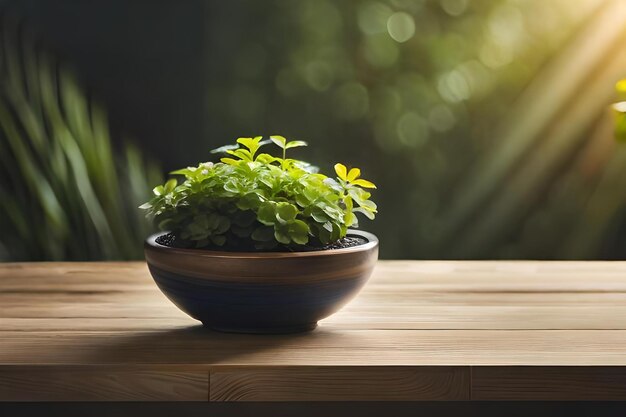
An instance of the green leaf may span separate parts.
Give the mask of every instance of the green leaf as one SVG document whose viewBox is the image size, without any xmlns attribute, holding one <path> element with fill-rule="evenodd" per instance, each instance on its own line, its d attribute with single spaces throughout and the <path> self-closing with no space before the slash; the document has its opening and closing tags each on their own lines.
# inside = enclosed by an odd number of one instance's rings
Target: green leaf
<svg viewBox="0 0 626 417">
<path fill-rule="evenodd" d="M 288 233 L 292 241 L 298 244 L 303 245 L 308 243 L 309 237 L 309 227 L 304 221 L 300 220 L 296 220 L 288 224 Z"/>
<path fill-rule="evenodd" d="M 372 220 L 375 218 L 375 214 L 371 210 L 367 210 L 361 207 L 358 207 L 353 209 L 353 212 L 359 212 L 365 215 L 368 219 Z"/>
<path fill-rule="evenodd" d="M 281 227 L 275 227 L 274 234 L 275 239 L 279 242 L 284 244 L 288 244 L 292 241 L 286 229 Z"/>
<path fill-rule="evenodd" d="M 177 180 L 175 179 L 171 179 L 167 181 L 164 186 L 164 191 L 167 195 L 168 194 L 174 190 L 176 188 L 177 184 Z"/>
<path fill-rule="evenodd" d="M 276 204 L 272 202 L 265 202 L 261 204 L 257 213 L 257 220 L 263 224 L 269 226 L 273 225 L 277 222 L 276 213 Z"/>
<path fill-rule="evenodd" d="M 307 162 L 296 160 L 294 160 L 293 163 L 294 166 L 305 171 L 309 173 L 318 173 L 320 168 Z"/>
<path fill-rule="evenodd" d="M 231 225 L 231 223 L 228 217 L 222 216 L 218 216 L 218 222 L 213 232 L 213 233 L 218 234 L 222 234 L 229 230 Z"/>
<path fill-rule="evenodd" d="M 329 217 L 320 209 L 316 207 L 314 207 L 311 211 L 311 216 L 316 222 L 324 224 L 325 223 L 329 221 Z"/>
<path fill-rule="evenodd" d="M 229 154 L 237 157 L 244 161 L 249 162 L 253 161 L 253 157 L 251 152 L 249 150 L 245 149 L 238 149 L 234 150 L 229 150 L 225 152 Z"/>
<path fill-rule="evenodd" d="M 227 191 L 235 194 L 239 194 L 241 190 L 239 186 L 240 185 L 236 183 L 234 179 L 232 179 L 228 181 L 223 185 L 223 189 Z"/>
<path fill-rule="evenodd" d="M 232 158 L 228 158 L 224 157 L 226 158 L 222 158 L 219 160 L 223 163 L 234 166 L 238 166 L 240 162 L 240 160 L 236 160 Z"/>
<path fill-rule="evenodd" d="M 179 175 L 190 176 L 198 169 L 194 167 L 188 167 L 186 168 L 180 169 L 173 171 L 172 171 L 168 174 L 173 175 Z"/>
<path fill-rule="evenodd" d="M 342 237 L 345 236 L 345 233 L 339 225 L 335 223 L 333 223 L 333 231 L 331 234 L 331 241 L 333 241 L 333 242 L 338 240 Z"/>
<path fill-rule="evenodd" d="M 232 216 L 232 223 L 233 223 L 241 227 L 247 227 L 251 225 L 256 219 L 256 213 L 251 210 L 237 210 Z"/>
<path fill-rule="evenodd" d="M 361 188 L 355 187 L 350 187 L 348 190 L 348 195 L 358 202 L 366 200 L 370 198 L 372 194 L 366 191 Z"/>
<path fill-rule="evenodd" d="M 325 178 L 324 181 L 323 181 L 325 185 L 329 187 L 333 190 L 337 192 L 342 193 L 343 191 L 343 187 L 335 180 L 331 178 Z"/>
<path fill-rule="evenodd" d="M 271 141 L 282 149 L 286 149 L 286 145 L 287 141 L 283 136 L 275 135 L 270 136 L 270 138 Z"/>
<path fill-rule="evenodd" d="M 239 143 L 246 147 L 249 151 L 250 156 L 252 161 L 253 159 L 254 161 L 254 157 L 258 149 L 262 146 L 260 142 L 261 142 L 262 136 L 258 136 L 254 138 L 238 138 L 237 141 Z"/>
<path fill-rule="evenodd" d="M 223 246 L 226 242 L 226 237 L 222 235 L 218 235 L 216 236 L 211 236 L 210 239 L 215 245 L 219 246 Z"/>
<path fill-rule="evenodd" d="M 280 159 L 266 153 L 261 153 L 263 154 L 259 154 L 256 158 L 256 161 L 261 163 L 264 164 L 270 164 Z"/>
<path fill-rule="evenodd" d="M 282 220 L 284 222 L 289 222 L 295 219 L 296 215 L 297 215 L 298 211 L 297 207 L 289 203 L 283 202 L 279 202 L 276 206 L 276 213 L 278 220 Z"/>
<path fill-rule="evenodd" d="M 365 201 L 358 202 L 360 206 L 371 211 L 375 211 L 377 208 L 376 204 L 373 202 L 369 200 L 365 200 Z"/>
<path fill-rule="evenodd" d="M 311 202 L 310 201 L 304 194 L 296 194 L 295 198 L 298 205 L 303 208 L 309 206 Z"/>
<path fill-rule="evenodd" d="M 298 147 L 308 146 L 309 145 L 305 142 L 303 141 L 292 141 L 287 143 L 286 144 L 285 149 L 288 149 Z"/>
<path fill-rule="evenodd" d="M 346 211 L 345 215 L 344 216 L 344 225 L 345 223 L 348 227 L 352 227 L 357 220 L 357 218 L 352 211 Z"/>
<path fill-rule="evenodd" d="M 322 226 L 316 225 L 317 233 L 317 237 L 320 241 L 321 243 L 326 244 L 331 243 L 332 224 L 328 221 L 329 229 L 326 228 L 326 223 L 323 228 Z"/>
<path fill-rule="evenodd" d="M 152 204 L 149 202 L 147 202 L 138 207 L 140 209 L 146 210 L 152 208 Z"/>
<path fill-rule="evenodd" d="M 274 229 L 273 227 L 265 226 L 260 226 L 254 230 L 251 236 L 252 239 L 256 241 L 264 242 L 271 241 L 274 237 Z"/>
<path fill-rule="evenodd" d="M 161 185 L 154 187 L 152 191 L 156 196 L 160 196 L 164 194 L 166 194 L 164 187 Z"/>
<path fill-rule="evenodd" d="M 261 197 L 257 193 L 251 192 L 246 195 L 236 202 L 237 207 L 242 210 L 246 210 L 253 209 L 259 206 L 261 202 Z"/>
</svg>

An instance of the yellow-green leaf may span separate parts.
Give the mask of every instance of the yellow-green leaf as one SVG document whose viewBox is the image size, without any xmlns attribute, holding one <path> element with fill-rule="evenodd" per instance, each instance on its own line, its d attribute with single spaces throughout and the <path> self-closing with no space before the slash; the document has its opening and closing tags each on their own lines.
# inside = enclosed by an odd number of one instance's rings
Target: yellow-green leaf
<svg viewBox="0 0 626 417">
<path fill-rule="evenodd" d="M 165 183 L 164 188 L 165 193 L 169 193 L 173 191 L 176 188 L 177 184 L 177 180 L 175 179 L 170 179 Z"/>
<path fill-rule="evenodd" d="M 364 188 L 376 188 L 375 184 L 374 184 L 371 182 L 364 179 L 358 179 L 354 181 L 351 184 L 360 186 Z"/>
<path fill-rule="evenodd" d="M 347 170 L 346 166 L 340 163 L 336 163 L 334 167 L 335 171 L 340 179 L 345 180 L 347 179 Z"/>
<path fill-rule="evenodd" d="M 307 146 L 307 143 L 303 141 L 291 141 L 286 144 L 286 149 L 288 149 L 298 147 Z"/>
<path fill-rule="evenodd" d="M 276 135 L 272 135 L 271 137 L 270 135 L 270 140 L 276 144 L 278 146 L 283 149 L 285 149 L 287 139 L 282 136 Z"/>
<path fill-rule="evenodd" d="M 222 158 L 219 160 L 223 163 L 230 165 L 239 165 L 240 160 L 236 160 L 232 158 Z"/>
<path fill-rule="evenodd" d="M 351 182 L 353 181 L 359 177 L 361 172 L 359 168 L 352 168 L 347 175 L 347 179 L 350 183 Z"/>
</svg>

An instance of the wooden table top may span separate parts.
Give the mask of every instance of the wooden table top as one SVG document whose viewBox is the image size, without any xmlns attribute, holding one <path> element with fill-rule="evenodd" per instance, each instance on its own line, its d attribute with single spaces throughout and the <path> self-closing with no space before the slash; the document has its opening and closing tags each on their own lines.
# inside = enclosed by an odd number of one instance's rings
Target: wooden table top
<svg viewBox="0 0 626 417">
<path fill-rule="evenodd" d="M 0 264 L 0 401 L 94 400 L 151 401 L 394 400 L 626 400 L 626 262 L 496 262 L 380 261 L 369 283 L 355 300 L 312 332 L 292 335 L 241 335 L 210 332 L 173 306 L 155 286 L 144 263 L 58 263 Z"/>
</svg>

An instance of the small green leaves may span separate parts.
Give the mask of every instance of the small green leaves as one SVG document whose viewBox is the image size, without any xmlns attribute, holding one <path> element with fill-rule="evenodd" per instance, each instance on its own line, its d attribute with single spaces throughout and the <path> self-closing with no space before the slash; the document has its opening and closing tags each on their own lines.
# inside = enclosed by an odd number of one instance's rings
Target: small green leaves
<svg viewBox="0 0 626 417">
<path fill-rule="evenodd" d="M 260 223 L 270 226 L 275 224 L 277 220 L 276 217 L 276 203 L 272 202 L 266 202 L 261 205 L 257 213 L 257 218 Z"/>
<path fill-rule="evenodd" d="M 282 149 L 286 149 L 286 147 L 287 139 L 282 136 L 274 135 L 269 137 L 271 141 Z"/>
<path fill-rule="evenodd" d="M 165 183 L 164 188 L 165 193 L 167 194 L 173 191 L 177 185 L 177 180 L 175 179 L 170 179 Z"/>
<path fill-rule="evenodd" d="M 308 225 L 302 220 L 296 220 L 288 224 L 288 229 L 287 227 L 289 238 L 297 244 L 303 245 L 308 243 L 308 239 L 309 229 Z"/>
<path fill-rule="evenodd" d="M 156 186 L 153 190 L 153 192 L 156 196 L 160 196 L 165 195 L 170 193 L 176 188 L 177 184 L 177 180 L 175 179 L 170 179 L 163 185 Z"/>
<path fill-rule="evenodd" d="M 161 196 L 166 193 L 165 192 L 164 186 L 161 185 L 154 187 L 152 191 L 155 196 Z"/>
<path fill-rule="evenodd" d="M 221 162 L 230 165 L 235 166 L 239 165 L 240 161 L 232 158 L 225 157 L 220 159 Z"/>
<path fill-rule="evenodd" d="M 307 146 L 307 143 L 303 141 L 291 141 L 286 144 L 286 149 L 291 149 L 291 148 Z"/>
<path fill-rule="evenodd" d="M 287 141 L 287 139 L 282 136 L 274 135 L 270 136 L 270 140 L 275 144 L 282 149 L 289 149 L 297 147 L 309 146 L 308 145 L 305 141 Z"/>
<path fill-rule="evenodd" d="M 254 230 L 251 236 L 252 239 L 256 241 L 265 242 L 272 240 L 274 237 L 274 228 L 272 227 L 264 226 L 260 226 Z"/>
<path fill-rule="evenodd" d="M 286 222 L 290 222 L 294 220 L 298 212 L 296 206 L 292 204 L 284 202 L 280 202 L 276 204 L 276 216 L 279 221 Z"/>
<path fill-rule="evenodd" d="M 289 141 L 281 136 L 273 136 L 265 142 L 258 136 L 253 138 L 238 138 L 236 144 L 217 148 L 214 153 L 227 153 L 218 163 L 204 162 L 196 166 L 173 171 L 172 175 L 184 176 L 184 181 L 179 185 L 175 178 L 154 188 L 154 198 L 141 206 L 153 219 L 155 224 L 174 233 L 191 247 L 211 246 L 239 250 L 273 250 L 282 246 L 294 250 L 303 245 L 317 246 L 334 242 L 346 235 L 348 228 L 358 226 L 357 213 L 373 219 L 377 210 L 366 189 L 375 187 L 373 183 L 361 178 L 361 170 L 357 168 L 348 169 L 342 164 L 335 164 L 336 179 L 318 173 L 317 168 L 306 162 L 284 157 L 286 150 L 307 145 L 302 141 Z M 258 152 L 260 147 L 267 143 L 273 143 L 281 149 L 281 156 Z"/>
<path fill-rule="evenodd" d="M 247 152 L 250 156 L 250 160 L 254 160 L 255 154 L 262 144 L 261 143 L 262 136 L 258 136 L 254 138 L 241 138 L 237 139 L 237 142 L 247 148 Z"/>
</svg>

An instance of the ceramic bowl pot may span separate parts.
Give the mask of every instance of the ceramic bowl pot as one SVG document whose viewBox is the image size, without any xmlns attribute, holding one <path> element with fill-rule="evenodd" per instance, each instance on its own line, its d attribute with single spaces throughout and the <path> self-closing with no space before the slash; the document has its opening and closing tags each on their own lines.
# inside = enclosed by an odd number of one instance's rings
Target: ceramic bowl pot
<svg viewBox="0 0 626 417">
<path fill-rule="evenodd" d="M 151 273 L 160 290 L 179 308 L 211 329 L 230 332 L 253 333 L 289 333 L 314 329 L 318 321 L 334 313 L 358 293 L 371 274 L 378 257 L 378 239 L 373 234 L 361 231 L 350 230 L 347 236 L 360 237 L 368 242 L 361 245 L 347 248 L 305 252 L 226 252 L 197 249 L 183 249 L 164 246 L 155 241 L 161 234 L 150 236 L 145 243 L 145 256 Z"/>
</svg>

